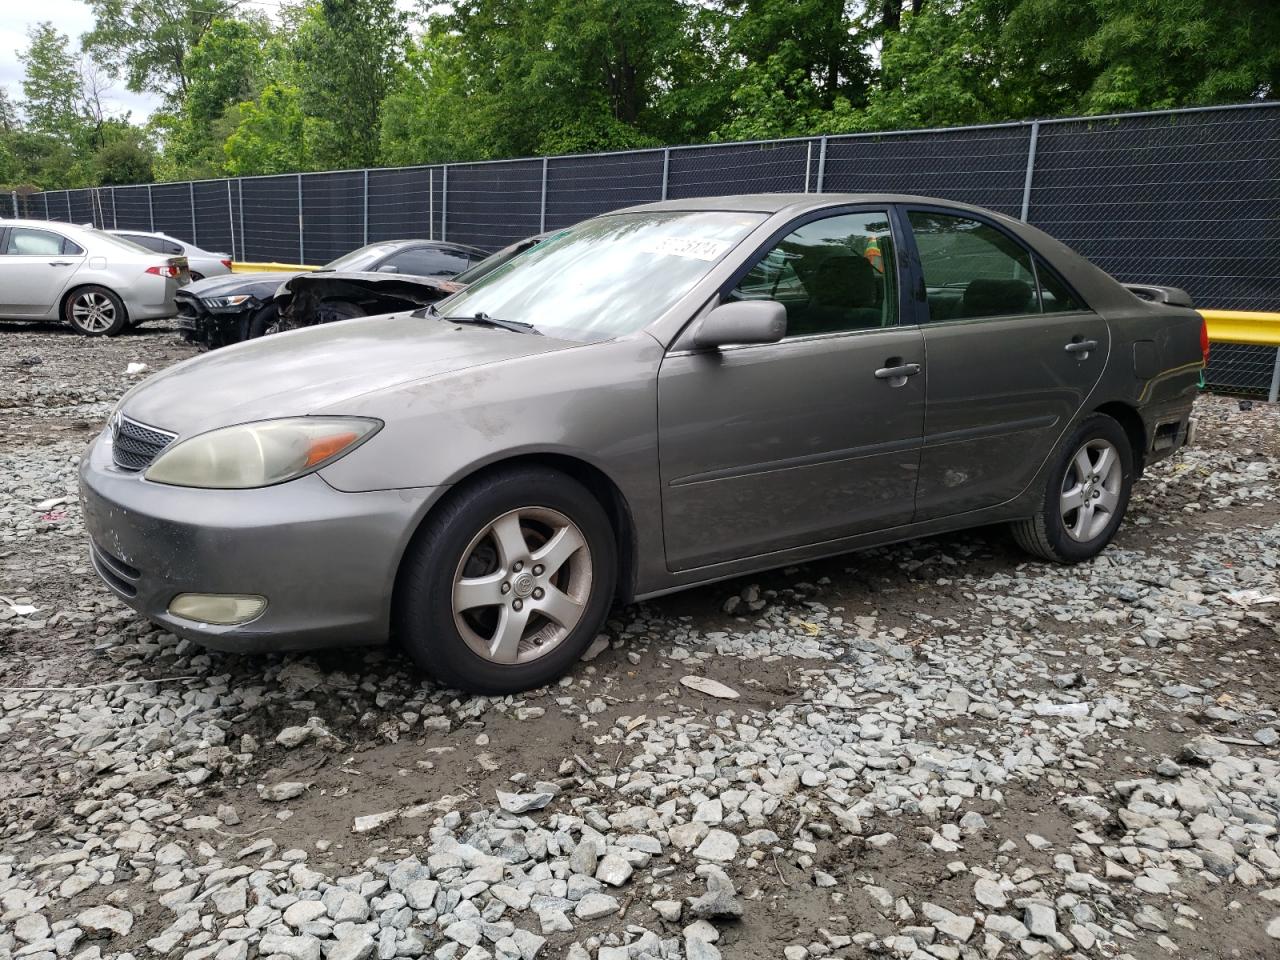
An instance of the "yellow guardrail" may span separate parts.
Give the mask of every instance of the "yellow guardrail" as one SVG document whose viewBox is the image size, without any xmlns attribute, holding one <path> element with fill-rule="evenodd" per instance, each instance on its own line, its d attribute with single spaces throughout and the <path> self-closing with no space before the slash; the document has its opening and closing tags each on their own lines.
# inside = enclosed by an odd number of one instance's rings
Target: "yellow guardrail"
<svg viewBox="0 0 1280 960">
<path fill-rule="evenodd" d="M 291 272 L 307 272 L 320 269 L 316 266 L 270 262 L 272 263 L 240 262 L 232 263 L 232 273 Z"/>
<path fill-rule="evenodd" d="M 1233 311 L 1205 309 L 1199 311 L 1206 321 L 1210 342 L 1245 344 L 1280 347 L 1280 313 L 1253 311 Z"/>
</svg>

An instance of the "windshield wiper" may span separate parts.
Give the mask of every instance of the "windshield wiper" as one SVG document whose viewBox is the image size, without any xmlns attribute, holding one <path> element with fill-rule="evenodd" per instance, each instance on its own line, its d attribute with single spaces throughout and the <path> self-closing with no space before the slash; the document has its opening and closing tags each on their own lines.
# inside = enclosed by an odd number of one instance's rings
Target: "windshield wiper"
<svg viewBox="0 0 1280 960">
<path fill-rule="evenodd" d="M 499 319 L 480 311 L 470 315 L 454 315 L 441 317 L 442 320 L 463 323 L 468 323 L 499 328 L 521 333 L 542 335 L 532 324 L 520 321 Z"/>
</svg>

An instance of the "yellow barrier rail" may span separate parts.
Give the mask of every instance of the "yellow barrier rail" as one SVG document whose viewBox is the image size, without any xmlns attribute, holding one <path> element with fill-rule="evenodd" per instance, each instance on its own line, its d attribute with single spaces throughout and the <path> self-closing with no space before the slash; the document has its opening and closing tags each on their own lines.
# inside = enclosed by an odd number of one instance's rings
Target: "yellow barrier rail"
<svg viewBox="0 0 1280 960">
<path fill-rule="evenodd" d="M 318 266 L 270 262 L 272 263 L 240 262 L 232 263 L 232 273 L 293 272 L 308 272 L 318 270 Z"/>
<path fill-rule="evenodd" d="M 1280 347 L 1280 313 L 1245 311 L 1233 311 L 1204 309 L 1199 311 L 1206 320 L 1210 342 L 1246 344 Z"/>
</svg>

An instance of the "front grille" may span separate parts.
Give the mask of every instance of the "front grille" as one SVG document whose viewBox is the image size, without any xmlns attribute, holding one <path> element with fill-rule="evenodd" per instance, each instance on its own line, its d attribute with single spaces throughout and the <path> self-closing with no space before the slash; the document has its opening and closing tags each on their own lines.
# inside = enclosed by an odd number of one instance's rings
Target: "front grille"
<svg viewBox="0 0 1280 960">
<path fill-rule="evenodd" d="M 96 570 L 106 583 L 123 596 L 131 598 L 137 595 L 137 588 L 133 581 L 137 581 L 141 575 L 140 571 L 104 550 L 95 542 L 91 541 L 90 546 L 91 559 Z"/>
<path fill-rule="evenodd" d="M 140 423 L 118 414 L 116 422 L 112 425 L 113 459 L 116 465 L 125 470 L 138 471 L 147 467 L 163 449 L 176 438 L 176 434 L 163 431 Z"/>
</svg>

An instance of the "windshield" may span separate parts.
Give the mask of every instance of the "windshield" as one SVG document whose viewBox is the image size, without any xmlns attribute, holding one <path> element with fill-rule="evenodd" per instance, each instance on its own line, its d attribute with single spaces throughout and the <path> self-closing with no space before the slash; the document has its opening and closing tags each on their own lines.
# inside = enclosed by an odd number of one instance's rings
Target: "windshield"
<svg viewBox="0 0 1280 960">
<path fill-rule="evenodd" d="M 503 320 L 531 324 L 548 336 L 585 341 L 597 341 L 637 331 L 647 326 L 693 287 L 738 241 L 766 218 L 755 213 L 656 211 L 604 216 L 583 223 L 549 239 L 507 262 L 437 307 L 440 315 L 474 317 L 478 312 Z"/>
<path fill-rule="evenodd" d="M 331 270 L 347 270 L 358 271 L 367 269 L 383 257 L 398 249 L 397 245 L 389 243 L 374 243 L 359 248 L 333 260 L 325 265 L 322 269 Z"/>
</svg>

